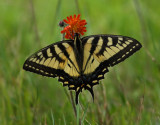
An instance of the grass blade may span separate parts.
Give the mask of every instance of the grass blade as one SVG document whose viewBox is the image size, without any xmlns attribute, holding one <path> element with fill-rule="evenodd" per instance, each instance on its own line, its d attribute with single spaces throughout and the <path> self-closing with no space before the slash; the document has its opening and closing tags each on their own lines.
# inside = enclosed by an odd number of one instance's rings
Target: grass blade
<svg viewBox="0 0 160 125">
<path fill-rule="evenodd" d="M 79 110 L 79 104 L 77 104 L 76 107 L 77 115 L 76 113 L 77 117 L 76 116 L 77 119 L 77 125 L 80 125 L 80 121 Z"/>
<path fill-rule="evenodd" d="M 83 125 L 83 123 L 85 119 L 87 113 L 88 105 L 87 103 L 87 107 L 86 105 L 84 112 L 81 122 L 82 125 Z"/>
<path fill-rule="evenodd" d="M 54 125 L 54 118 L 52 110 L 51 109 L 51 113 L 52 123 Z"/>
</svg>

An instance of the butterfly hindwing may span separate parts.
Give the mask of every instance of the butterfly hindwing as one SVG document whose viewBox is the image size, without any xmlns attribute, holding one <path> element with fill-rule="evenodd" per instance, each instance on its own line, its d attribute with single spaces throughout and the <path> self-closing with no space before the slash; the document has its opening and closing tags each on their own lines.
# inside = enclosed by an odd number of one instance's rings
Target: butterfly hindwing
<svg viewBox="0 0 160 125">
<path fill-rule="evenodd" d="M 79 75 L 79 69 L 77 64 L 75 60 L 75 57 L 73 49 L 73 41 L 71 40 L 65 40 L 67 41 L 63 41 L 52 44 L 42 49 L 35 53 L 26 60 L 23 66 L 24 69 L 44 76 L 51 77 L 58 77 L 59 79 L 59 81 L 63 82 L 63 85 L 68 85 L 70 89 L 74 87 L 74 78 L 78 77 Z"/>
</svg>

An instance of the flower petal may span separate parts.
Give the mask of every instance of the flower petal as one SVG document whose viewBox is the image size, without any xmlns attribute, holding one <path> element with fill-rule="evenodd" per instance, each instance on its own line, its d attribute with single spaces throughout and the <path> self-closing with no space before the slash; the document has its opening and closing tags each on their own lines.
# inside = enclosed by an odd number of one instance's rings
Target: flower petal
<svg viewBox="0 0 160 125">
<path fill-rule="evenodd" d="M 73 15 L 73 18 L 72 16 L 68 16 L 66 21 L 66 19 L 62 20 L 67 24 L 69 24 L 65 27 L 64 28 L 61 32 L 63 35 L 65 32 L 65 38 L 68 39 L 74 39 L 74 34 L 77 33 L 81 35 L 84 35 L 84 31 L 85 33 L 87 31 L 85 25 L 87 24 L 86 20 L 81 20 L 80 15 L 79 13 L 76 18 L 76 15 Z"/>
</svg>

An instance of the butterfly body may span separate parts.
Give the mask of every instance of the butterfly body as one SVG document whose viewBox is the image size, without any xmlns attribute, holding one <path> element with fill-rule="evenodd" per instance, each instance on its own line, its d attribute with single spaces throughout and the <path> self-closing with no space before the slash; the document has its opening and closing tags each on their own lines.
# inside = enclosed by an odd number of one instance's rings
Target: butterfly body
<svg viewBox="0 0 160 125">
<path fill-rule="evenodd" d="M 93 87 L 94 85 L 99 84 L 99 80 L 104 79 L 104 73 L 108 72 L 108 68 L 117 64 L 121 62 L 130 56 L 134 53 L 141 48 L 141 44 L 136 40 L 132 38 L 123 36 L 113 35 L 96 35 L 88 36 L 80 38 L 78 34 L 75 34 L 74 40 L 66 40 L 55 43 L 48 46 L 40 50 L 29 57 L 24 64 L 23 68 L 28 71 L 30 71 L 44 76 L 53 77 L 58 77 L 58 80 L 62 82 L 64 86 L 68 86 L 69 90 L 76 90 L 76 103 L 78 103 L 78 96 L 80 92 L 81 92 L 83 88 L 89 90 L 94 98 Z"/>
<path fill-rule="evenodd" d="M 75 58 L 78 64 L 80 71 L 81 76 L 83 73 L 83 63 L 84 53 L 82 43 L 80 39 L 78 34 L 75 34 L 74 46 Z"/>
</svg>

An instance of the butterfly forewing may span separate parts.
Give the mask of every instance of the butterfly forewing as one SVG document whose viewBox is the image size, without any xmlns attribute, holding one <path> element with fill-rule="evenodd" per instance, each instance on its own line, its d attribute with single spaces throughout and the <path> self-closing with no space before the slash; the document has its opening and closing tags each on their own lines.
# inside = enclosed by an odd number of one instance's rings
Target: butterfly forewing
<svg viewBox="0 0 160 125">
<path fill-rule="evenodd" d="M 42 49 L 35 53 L 26 60 L 23 67 L 25 70 L 33 72 L 44 76 L 53 77 L 59 77 L 59 80 L 63 82 L 65 86 L 69 84 L 69 80 L 73 79 L 75 77 L 79 76 L 79 70 L 75 57 L 73 49 L 73 41 L 71 40 L 65 40 L 67 41 L 63 41 L 52 44 Z"/>
</svg>

